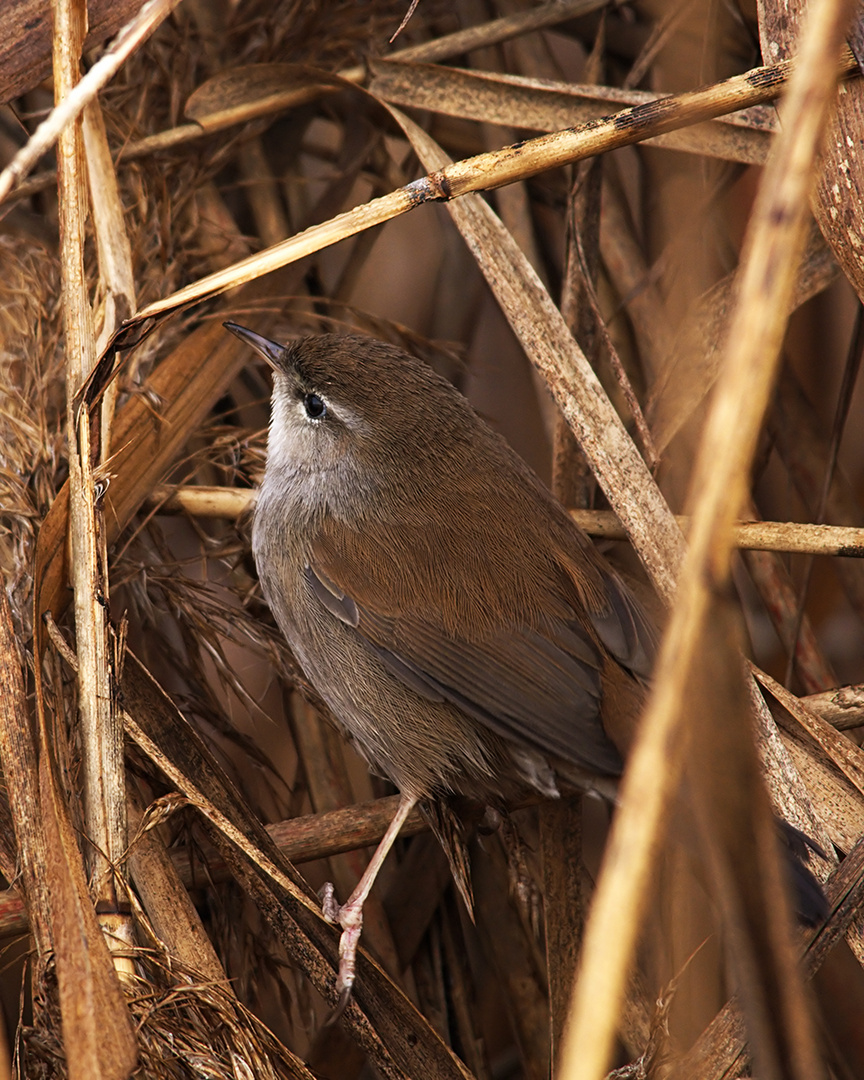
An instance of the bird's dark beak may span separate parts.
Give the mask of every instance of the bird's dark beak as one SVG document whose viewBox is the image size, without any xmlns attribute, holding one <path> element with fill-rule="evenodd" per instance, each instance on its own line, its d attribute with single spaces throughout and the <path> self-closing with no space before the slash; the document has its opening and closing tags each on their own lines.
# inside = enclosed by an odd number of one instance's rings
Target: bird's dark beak
<svg viewBox="0 0 864 1080">
<path fill-rule="evenodd" d="M 285 346 L 266 338 L 247 328 L 229 321 L 222 323 L 224 327 L 244 342 L 257 351 L 274 370 L 282 370 L 285 364 L 281 363 L 285 350 Z"/>
</svg>

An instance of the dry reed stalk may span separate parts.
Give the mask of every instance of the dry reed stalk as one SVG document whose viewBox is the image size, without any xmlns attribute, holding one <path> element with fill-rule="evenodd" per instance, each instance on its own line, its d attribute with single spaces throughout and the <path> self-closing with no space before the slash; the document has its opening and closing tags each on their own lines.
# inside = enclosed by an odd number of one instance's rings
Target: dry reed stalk
<svg viewBox="0 0 864 1080">
<path fill-rule="evenodd" d="M 105 903 L 105 940 L 114 951 L 128 934 L 128 921 L 119 913 L 118 898 L 125 896 L 112 871 L 125 847 L 125 797 L 121 727 L 111 705 L 113 698 L 104 597 L 107 593 L 107 563 L 98 537 L 97 498 L 88 420 L 79 429 L 72 399 L 95 360 L 93 329 L 83 270 L 84 204 L 80 131 L 74 126 L 63 131 L 58 149 L 61 217 L 62 266 L 67 357 L 67 420 L 71 441 L 81 451 L 70 455 L 71 491 L 71 560 L 75 576 L 76 620 L 79 660 L 81 717 L 87 771 L 85 806 L 92 845 L 89 861 L 98 903 Z M 46 818 L 47 857 L 53 945 L 56 956 L 61 1009 L 71 1076 L 100 1075 L 126 1077 L 137 1057 L 130 1020 L 106 951 L 88 943 L 82 933 L 97 926 L 64 799 L 53 773 L 52 752 L 40 699 L 40 782 L 43 800 L 53 806 Z M 84 17 L 72 4 L 55 6 L 54 61 L 58 99 L 72 90 L 83 38 Z M 80 1010 L 81 997 L 94 1003 L 93 1010 Z M 129 971 L 124 959 L 117 957 L 118 971 Z"/>
<path fill-rule="evenodd" d="M 740 521 L 733 525 L 733 547 L 759 551 L 831 555 L 858 558 L 864 556 L 864 528 L 794 522 Z M 254 504 L 254 492 L 235 488 L 195 486 L 160 486 L 155 489 L 147 503 L 151 507 L 165 513 L 186 513 L 194 516 L 233 519 L 249 512 Z M 626 540 L 629 536 L 616 514 L 610 511 L 588 510 L 570 510 L 571 516 L 580 527 L 590 535 L 611 540 Z M 685 537 L 689 531 L 692 519 L 685 515 L 677 515 L 676 519 Z"/>
<path fill-rule="evenodd" d="M 96 904 L 104 913 L 106 938 L 110 948 L 127 948 L 131 939 L 131 922 L 121 912 L 126 899 L 122 882 L 113 875 L 126 846 L 126 809 L 122 722 L 113 706 L 115 667 L 122 659 L 115 655 L 106 611 L 109 597 L 107 554 L 102 523 L 101 490 L 95 471 L 100 463 L 99 434 L 91 431 L 89 414 L 76 415 L 75 396 L 94 366 L 96 356 L 94 327 L 85 278 L 83 246 L 87 210 L 83 145 L 80 125 L 72 121 L 60 133 L 58 163 L 62 271 L 67 369 L 66 377 L 68 440 L 70 448 L 70 566 L 74 589 L 80 713 L 84 751 L 84 805 L 90 848 L 87 859 Z M 55 8 L 55 84 L 58 103 L 67 98 L 76 83 L 85 18 L 81 8 L 68 3 Z M 129 970 L 126 964 L 118 961 L 118 970 Z"/>
</svg>

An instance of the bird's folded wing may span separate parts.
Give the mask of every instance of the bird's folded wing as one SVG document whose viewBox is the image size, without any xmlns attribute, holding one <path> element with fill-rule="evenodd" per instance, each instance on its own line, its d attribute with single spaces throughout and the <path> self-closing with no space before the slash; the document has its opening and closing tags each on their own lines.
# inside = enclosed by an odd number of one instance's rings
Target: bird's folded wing
<svg viewBox="0 0 864 1080">
<path fill-rule="evenodd" d="M 618 775 L 622 767 L 620 755 L 604 731 L 600 717 L 604 647 L 617 661 L 641 674 L 650 661 L 651 632 L 640 608 L 611 571 L 598 576 L 605 598 L 588 614 L 597 636 L 595 640 L 573 608 L 571 617 L 508 619 L 471 636 L 448 633 L 434 601 L 435 589 L 423 586 L 422 574 L 412 583 L 410 608 L 392 583 L 392 576 L 366 563 L 361 574 L 351 558 L 336 557 L 324 536 L 314 548 L 307 571 L 308 584 L 323 606 L 361 637 L 395 677 L 429 699 L 446 700 L 505 737 L 603 774 Z M 565 599 L 559 599 L 558 610 L 567 611 Z"/>
</svg>

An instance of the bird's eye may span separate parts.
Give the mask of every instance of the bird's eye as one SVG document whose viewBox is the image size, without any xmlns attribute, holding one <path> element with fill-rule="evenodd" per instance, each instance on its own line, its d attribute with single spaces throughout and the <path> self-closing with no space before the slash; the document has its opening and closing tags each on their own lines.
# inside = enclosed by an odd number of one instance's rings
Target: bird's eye
<svg viewBox="0 0 864 1080">
<path fill-rule="evenodd" d="M 325 417 L 327 413 L 327 406 L 325 401 L 318 395 L 314 393 L 306 393 L 303 398 L 303 403 L 307 417 L 314 420 L 321 419 Z"/>
</svg>

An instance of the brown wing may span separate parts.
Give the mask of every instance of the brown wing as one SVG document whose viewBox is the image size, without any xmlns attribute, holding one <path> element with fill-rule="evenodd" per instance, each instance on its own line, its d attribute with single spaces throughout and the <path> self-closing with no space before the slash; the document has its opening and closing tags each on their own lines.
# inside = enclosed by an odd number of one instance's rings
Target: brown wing
<svg viewBox="0 0 864 1080">
<path fill-rule="evenodd" d="M 574 585 L 568 557 L 552 568 L 540 558 L 542 573 L 534 569 L 527 580 L 512 577 L 511 567 L 489 566 L 484 574 L 482 559 L 449 558 L 453 536 L 429 536 L 427 521 L 422 540 L 417 536 L 411 578 L 371 553 L 394 550 L 392 537 L 375 537 L 375 526 L 368 526 L 361 534 L 325 526 L 314 546 L 306 574 L 310 588 L 327 609 L 364 639 L 395 677 L 425 697 L 451 702 L 501 735 L 604 774 L 618 775 L 622 766 L 620 755 L 605 733 L 600 718 L 604 651 L 638 674 L 647 673 L 652 645 L 650 630 L 635 599 L 591 550 L 579 587 Z M 464 602 L 460 620 L 442 611 L 442 594 L 449 609 L 459 602 L 460 584 Z M 589 576 L 590 611 L 583 603 L 586 572 Z M 400 551 L 410 540 L 410 524 L 400 534 Z M 468 550 L 462 531 L 460 557 Z"/>
</svg>

